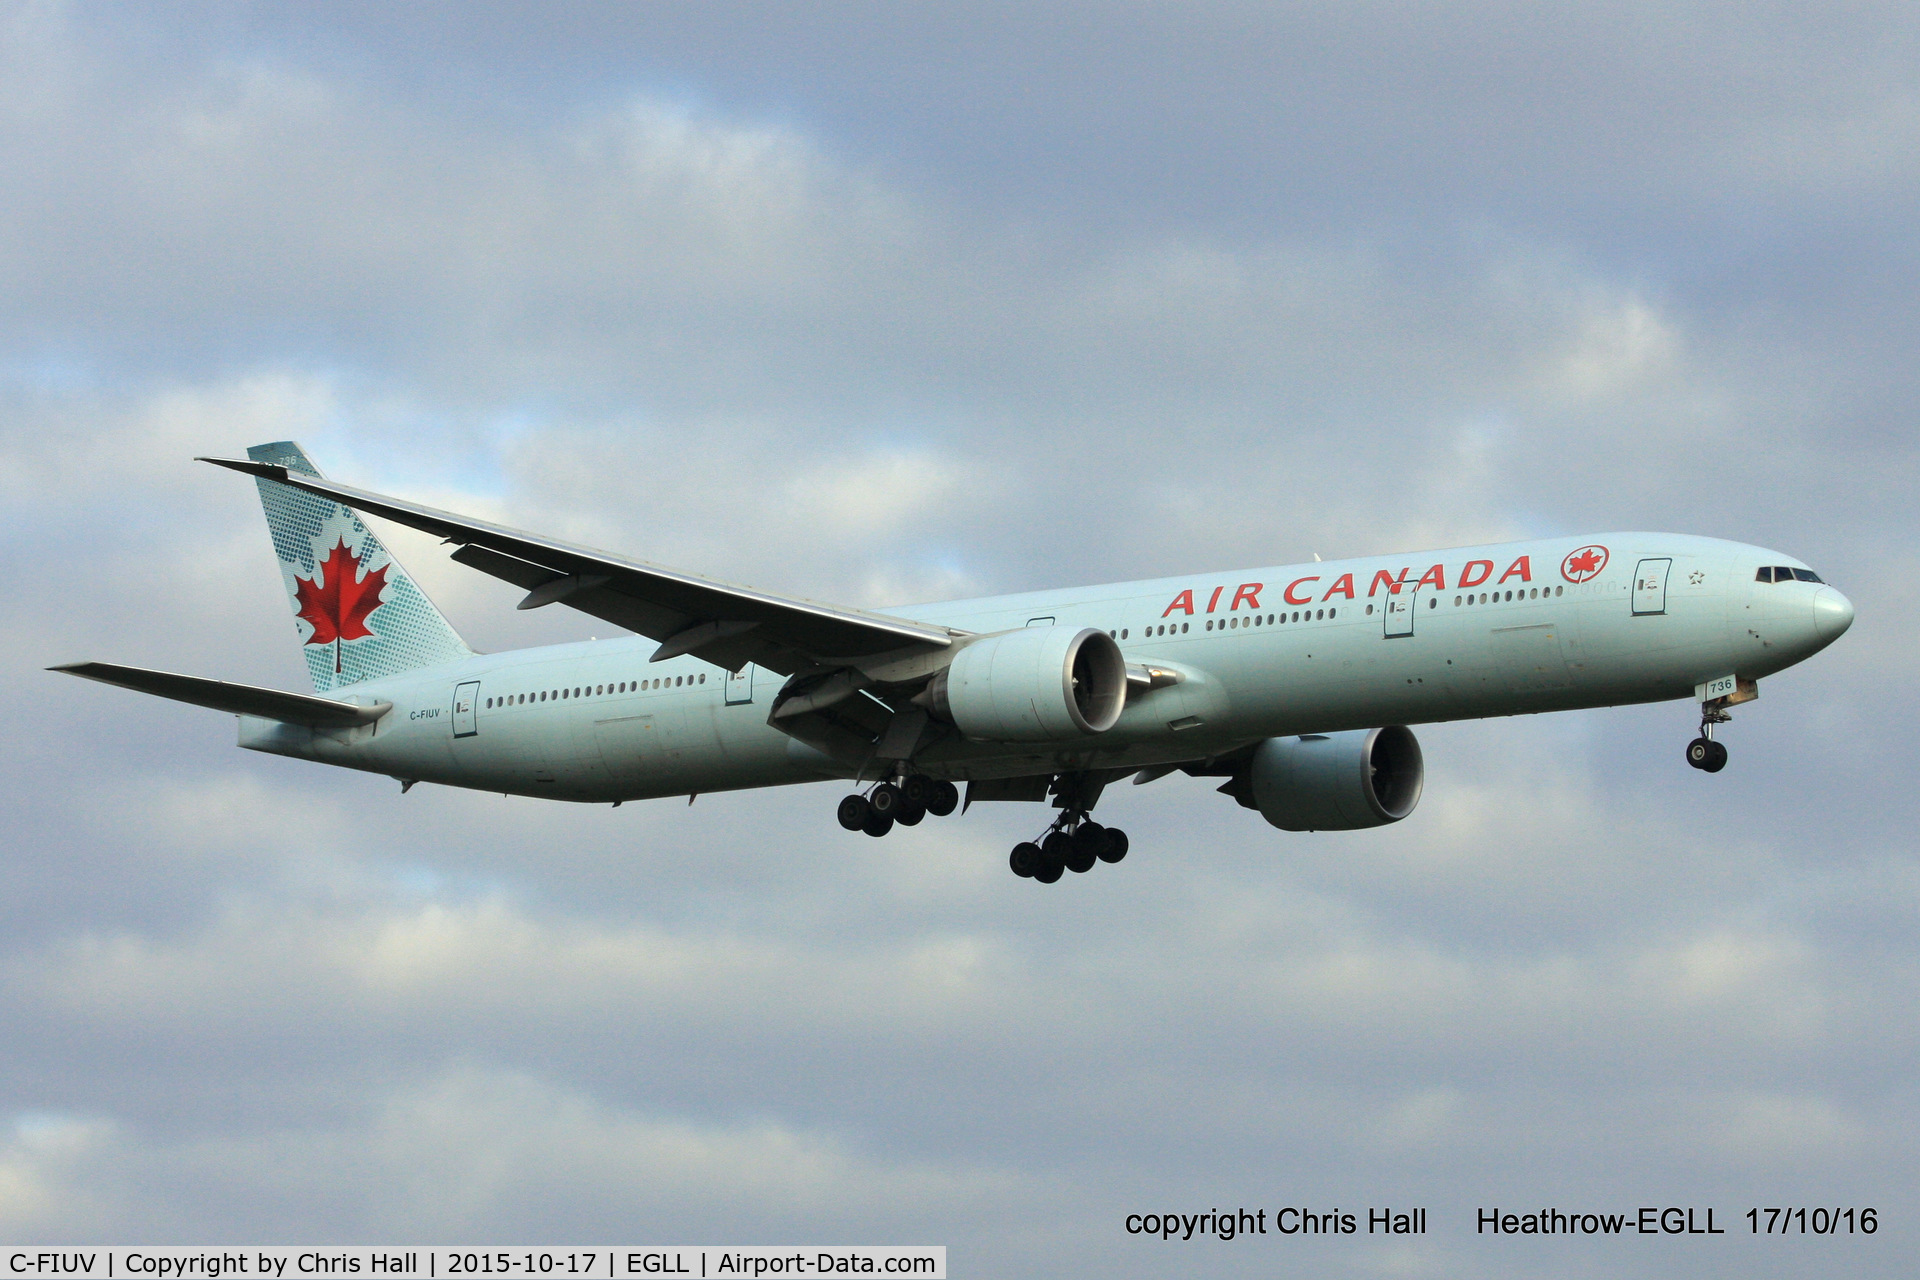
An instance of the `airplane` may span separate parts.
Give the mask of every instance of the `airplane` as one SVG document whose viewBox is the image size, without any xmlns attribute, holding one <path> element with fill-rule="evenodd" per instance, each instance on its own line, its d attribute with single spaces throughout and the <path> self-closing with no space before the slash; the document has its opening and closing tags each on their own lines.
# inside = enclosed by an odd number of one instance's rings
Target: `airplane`
<svg viewBox="0 0 1920 1280">
<path fill-rule="evenodd" d="M 1106 787 L 1128 776 L 1139 785 L 1176 773 L 1224 780 L 1218 790 L 1284 831 L 1353 830 L 1399 822 L 1413 812 L 1425 783 L 1415 724 L 1692 698 L 1701 721 L 1684 754 L 1691 767 L 1715 774 L 1729 758 L 1714 730 L 1770 676 L 1824 649 L 1852 625 L 1853 604 L 1796 558 L 1745 543 L 1670 533 L 1619 532 L 1211 573 L 867 611 L 729 584 L 328 481 L 293 441 L 250 447 L 246 459 L 198 458 L 255 477 L 315 692 L 312 696 L 94 661 L 50 669 L 237 715 L 240 747 L 422 782 L 573 802 L 604 803 L 833 780 L 854 784 L 836 810 L 842 828 L 875 837 L 936 817 L 981 800 L 1050 802 L 1058 816 L 1008 855 L 1013 873 L 1046 885 L 1126 857 L 1129 837 L 1090 816 Z M 486 655 L 469 647 L 360 517 L 363 512 L 432 534 L 455 546 L 451 559 L 525 590 L 521 610 L 563 603 L 633 635 Z"/>
</svg>

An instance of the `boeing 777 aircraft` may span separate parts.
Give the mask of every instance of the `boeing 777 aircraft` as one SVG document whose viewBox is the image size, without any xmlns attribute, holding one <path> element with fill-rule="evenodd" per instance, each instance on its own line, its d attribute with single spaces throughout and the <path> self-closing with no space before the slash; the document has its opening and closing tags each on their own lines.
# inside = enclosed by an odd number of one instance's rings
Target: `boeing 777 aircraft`
<svg viewBox="0 0 1920 1280">
<path fill-rule="evenodd" d="M 1142 784 L 1175 772 L 1225 779 L 1219 790 L 1285 831 L 1360 829 L 1403 820 L 1421 797 L 1425 766 L 1409 724 L 1690 698 L 1701 707 L 1687 762 L 1712 774 L 1728 759 L 1713 730 L 1770 675 L 1821 651 L 1852 624 L 1851 602 L 1793 557 L 1745 544 L 1687 535 L 1625 532 L 1245 570 L 868 611 L 735 586 L 326 481 L 292 441 L 251 447 L 247 460 L 202 459 L 255 477 L 316 694 L 304 695 L 93 661 L 53 669 L 238 715 L 241 747 L 421 781 L 560 800 L 610 802 L 836 779 L 855 784 L 837 810 L 842 827 L 877 837 L 968 800 L 1049 800 L 1059 812 L 1043 837 L 1013 848 L 1011 870 L 1046 884 L 1126 856 L 1127 836 L 1089 817 L 1105 787 L 1127 776 Z M 355 512 L 380 516 L 456 543 L 452 559 L 526 590 L 522 610 L 562 603 L 634 633 L 634 637 L 482 655 L 468 646 Z"/>
</svg>

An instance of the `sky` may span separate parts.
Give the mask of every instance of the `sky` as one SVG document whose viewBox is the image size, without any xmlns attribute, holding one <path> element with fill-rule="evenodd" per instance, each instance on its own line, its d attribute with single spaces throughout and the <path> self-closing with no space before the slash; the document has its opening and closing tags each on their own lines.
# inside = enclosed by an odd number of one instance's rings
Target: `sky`
<svg viewBox="0 0 1920 1280">
<path fill-rule="evenodd" d="M 1913 681 L 1920 250 L 1920 12 L 1896 4 L 956 5 L 47 4 L 0 9 L 0 801 L 0 1236 L 21 1242 L 946 1243 L 954 1276 L 1904 1275 L 1916 1245 L 1920 949 Z M 1852 631 L 1736 712 L 1725 773 L 1687 770 L 1688 703 L 1417 727 L 1430 772 L 1416 813 L 1376 831 L 1288 835 L 1187 777 L 1110 790 L 1098 816 L 1132 836 L 1127 862 L 1046 889 L 1006 873 L 1006 849 L 1045 824 L 1037 806 L 991 805 L 876 841 L 837 828 L 834 784 L 605 808 L 453 792 L 237 751 L 228 717 L 47 674 L 49 664 L 97 658 L 299 690 L 306 675 L 251 484 L 190 459 L 292 437 L 334 478 L 769 590 L 870 606 L 1526 537 L 1651 528 L 1753 541 L 1809 562 L 1857 605 Z M 431 539 L 390 530 L 392 549 L 476 648 L 495 650 L 611 633 L 451 563 Z M 1128 1213 L 1427 1206 L 1427 1236 L 1167 1242 L 1127 1234 Z M 1622 1209 L 1712 1205 L 1727 1237 L 1530 1243 L 1475 1234 L 1479 1208 Z M 1878 1207 L 1874 1237 L 1750 1240 L 1742 1214 L 1762 1205 Z"/>
</svg>

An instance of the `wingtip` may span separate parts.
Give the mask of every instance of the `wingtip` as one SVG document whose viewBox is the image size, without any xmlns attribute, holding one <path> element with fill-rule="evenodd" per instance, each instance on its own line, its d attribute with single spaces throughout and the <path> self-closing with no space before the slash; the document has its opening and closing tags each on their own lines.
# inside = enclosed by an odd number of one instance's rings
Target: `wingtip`
<svg viewBox="0 0 1920 1280">
<path fill-rule="evenodd" d="M 285 466 L 246 459 L 232 459 L 207 456 L 196 456 L 194 460 L 203 462 L 263 478 L 283 480 L 287 478 L 288 471 Z"/>
</svg>

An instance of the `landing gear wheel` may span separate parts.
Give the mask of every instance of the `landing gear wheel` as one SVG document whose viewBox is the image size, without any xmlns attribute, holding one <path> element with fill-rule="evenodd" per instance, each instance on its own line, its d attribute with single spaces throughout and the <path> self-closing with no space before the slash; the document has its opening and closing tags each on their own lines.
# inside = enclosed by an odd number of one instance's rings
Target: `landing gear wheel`
<svg viewBox="0 0 1920 1280">
<path fill-rule="evenodd" d="M 1128 852 L 1129 842 L 1125 832 L 1116 828 L 1104 828 L 1105 847 L 1097 853 L 1100 860 L 1112 864 L 1120 862 Z"/>
<path fill-rule="evenodd" d="M 1061 831 L 1053 831 L 1041 843 L 1041 866 L 1035 871 L 1035 878 L 1043 883 L 1052 883 L 1058 880 L 1064 872 L 1071 844 L 1071 838 Z"/>
<path fill-rule="evenodd" d="M 898 809 L 895 816 L 895 821 L 902 825 L 909 826 L 917 825 L 926 815 L 928 811 L 925 806 L 908 800 L 903 802 Z"/>
<path fill-rule="evenodd" d="M 1044 859 L 1039 845 L 1029 842 L 1024 842 L 1014 846 L 1009 858 L 1009 865 L 1014 874 L 1023 878 L 1033 878 Z"/>
<path fill-rule="evenodd" d="M 884 836 L 890 832 L 894 825 L 894 818 L 870 811 L 862 828 L 868 835 L 876 838 Z"/>
<path fill-rule="evenodd" d="M 867 798 L 875 814 L 891 819 L 895 817 L 904 800 L 901 791 L 891 783 L 881 783 L 872 789 Z"/>
<path fill-rule="evenodd" d="M 871 813 L 871 808 L 865 798 L 856 794 L 846 796 L 839 804 L 837 811 L 837 818 L 841 826 L 850 832 L 863 830 Z"/>
<path fill-rule="evenodd" d="M 1691 741 L 1686 748 L 1686 759 L 1690 766 L 1706 772 L 1715 773 L 1725 768 L 1729 754 L 1724 744 L 1702 736 Z"/>
<path fill-rule="evenodd" d="M 948 781 L 938 781 L 933 784 L 930 797 L 926 802 L 927 811 L 937 817 L 949 816 L 958 806 L 960 798 L 959 791 L 956 785 Z"/>
<path fill-rule="evenodd" d="M 924 775 L 915 775 L 907 776 L 900 785 L 900 789 L 905 799 L 912 803 L 926 806 L 934 781 Z"/>
<path fill-rule="evenodd" d="M 1083 874 L 1091 869 L 1097 863 L 1097 837 L 1092 838 L 1079 832 L 1072 836 L 1065 858 L 1066 867 L 1077 874 Z"/>
</svg>

